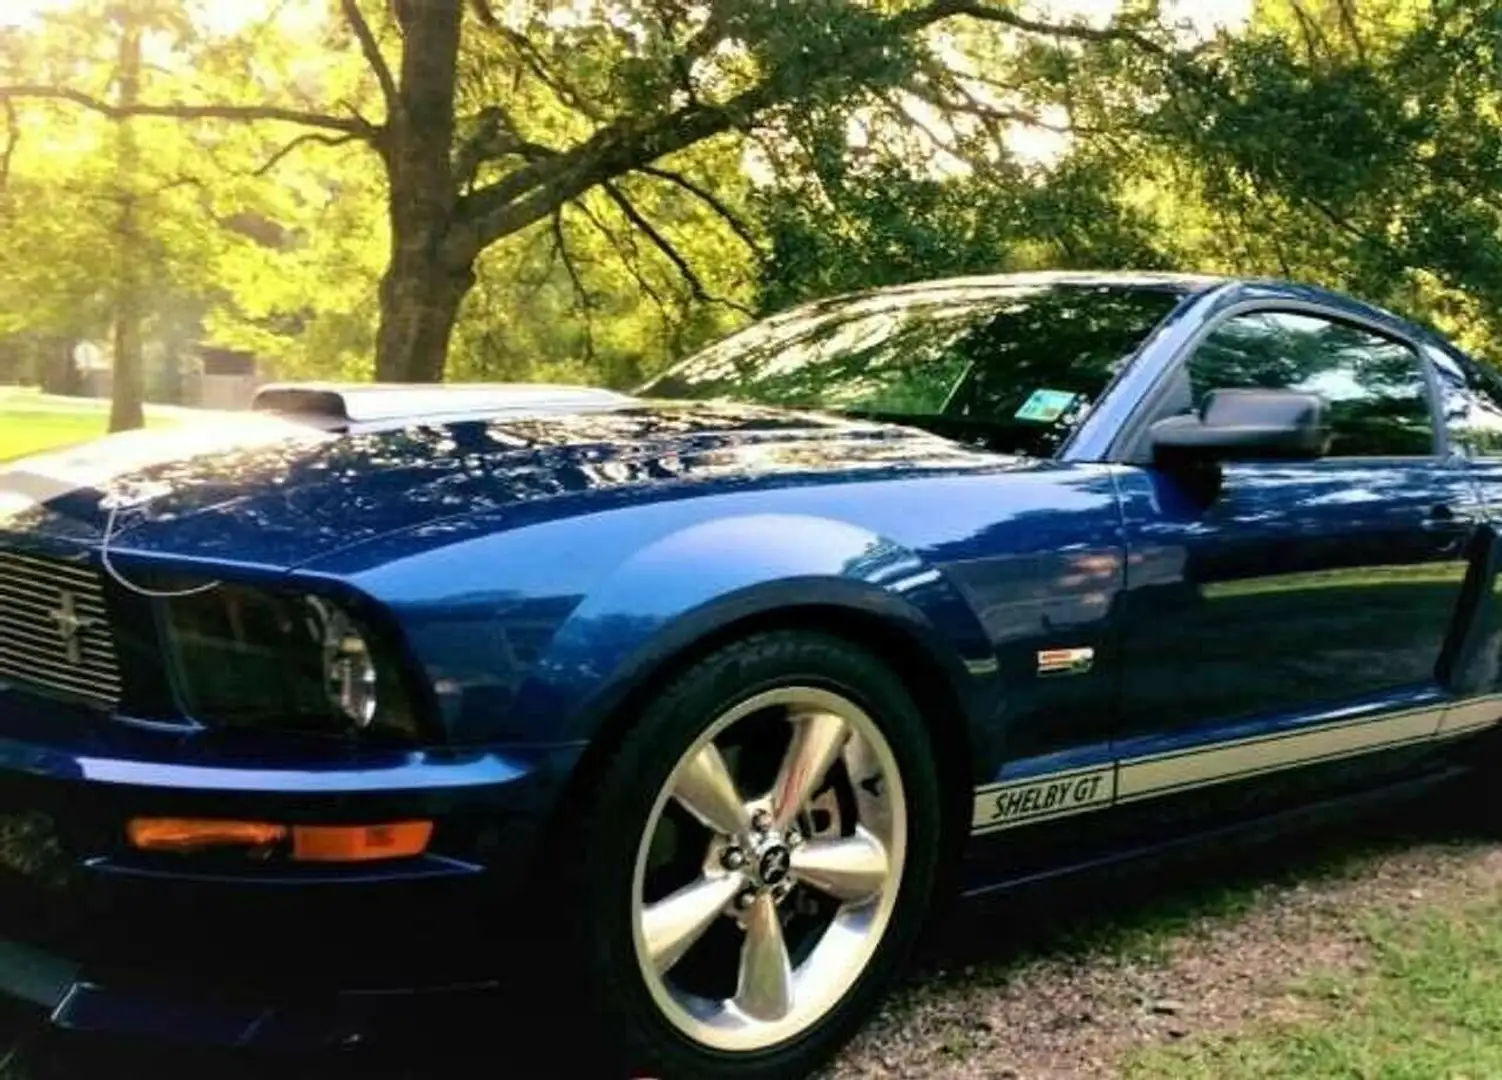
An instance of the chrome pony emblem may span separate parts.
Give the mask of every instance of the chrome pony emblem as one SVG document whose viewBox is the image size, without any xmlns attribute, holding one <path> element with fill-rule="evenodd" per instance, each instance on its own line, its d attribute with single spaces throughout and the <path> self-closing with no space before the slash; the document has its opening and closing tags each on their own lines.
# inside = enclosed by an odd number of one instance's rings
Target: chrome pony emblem
<svg viewBox="0 0 1502 1080">
<path fill-rule="evenodd" d="M 100 624 L 99 619 L 78 615 L 76 596 L 70 591 L 61 591 L 59 608 L 50 613 L 50 619 L 56 627 L 64 645 L 66 658 L 70 663 L 77 664 L 82 662 L 83 635 Z"/>
<path fill-rule="evenodd" d="M 788 876 L 791 869 L 790 851 L 780 844 L 767 849 L 761 858 L 758 868 L 758 875 L 765 886 L 774 887 L 781 884 Z"/>
</svg>

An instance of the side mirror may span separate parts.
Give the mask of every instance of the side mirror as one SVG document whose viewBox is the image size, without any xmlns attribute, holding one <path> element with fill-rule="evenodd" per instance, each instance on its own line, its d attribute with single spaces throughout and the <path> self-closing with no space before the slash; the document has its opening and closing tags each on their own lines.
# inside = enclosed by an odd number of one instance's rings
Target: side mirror
<svg viewBox="0 0 1502 1080">
<path fill-rule="evenodd" d="M 1308 460 L 1322 457 L 1329 437 L 1324 424 L 1324 401 L 1317 395 L 1288 390 L 1233 389 L 1212 391 L 1207 395 L 1199 414 L 1175 416 L 1156 422 L 1148 431 L 1157 460 L 1212 462 L 1266 460 Z"/>
</svg>

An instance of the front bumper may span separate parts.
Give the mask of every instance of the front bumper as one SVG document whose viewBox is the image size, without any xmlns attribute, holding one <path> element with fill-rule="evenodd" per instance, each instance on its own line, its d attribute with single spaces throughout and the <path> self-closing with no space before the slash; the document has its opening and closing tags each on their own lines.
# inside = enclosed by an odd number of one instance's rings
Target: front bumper
<svg viewBox="0 0 1502 1080">
<path fill-rule="evenodd" d="M 318 746 L 272 761 L 207 737 L 142 729 L 0 688 L 0 991 L 42 1005 L 60 1027 L 220 1045 L 313 1046 L 356 1041 L 400 1014 L 422 1024 L 427 1005 L 446 1010 L 455 994 L 506 990 L 497 976 L 512 965 L 527 920 L 519 884 L 535 866 L 536 842 L 580 749 L 367 754 Z M 124 843 L 124 824 L 132 816 L 216 817 L 288 823 L 358 824 L 428 817 L 437 824 L 429 853 L 415 859 L 341 866 L 142 856 Z"/>
</svg>

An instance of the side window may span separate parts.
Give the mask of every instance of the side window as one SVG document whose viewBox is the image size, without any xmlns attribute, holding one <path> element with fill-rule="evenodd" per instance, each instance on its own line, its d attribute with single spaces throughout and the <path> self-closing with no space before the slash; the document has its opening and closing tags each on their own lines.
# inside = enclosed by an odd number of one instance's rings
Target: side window
<svg viewBox="0 0 1502 1080">
<path fill-rule="evenodd" d="M 1471 456 L 1502 457 L 1502 379 L 1493 371 L 1473 362 L 1465 362 L 1437 348 L 1430 347 L 1428 351 L 1438 377 L 1443 405 L 1442 411 L 1452 446 Z"/>
<path fill-rule="evenodd" d="M 1257 312 L 1229 318 L 1204 340 L 1186 365 L 1195 409 L 1210 390 L 1238 388 L 1291 389 L 1323 396 L 1332 437 L 1330 456 L 1423 456 L 1433 452 L 1434 434 L 1427 386 L 1421 359 L 1407 346 L 1355 327 L 1316 316 L 1285 312 Z"/>
</svg>

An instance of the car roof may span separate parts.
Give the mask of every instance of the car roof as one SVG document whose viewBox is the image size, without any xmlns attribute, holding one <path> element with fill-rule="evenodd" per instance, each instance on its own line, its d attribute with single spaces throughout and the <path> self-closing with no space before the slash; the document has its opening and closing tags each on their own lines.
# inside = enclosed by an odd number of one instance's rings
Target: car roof
<svg viewBox="0 0 1502 1080">
<path fill-rule="evenodd" d="M 1228 303 L 1256 300 L 1285 300 L 1315 305 L 1384 327 L 1395 333 L 1443 344 L 1443 339 L 1424 326 L 1388 310 L 1330 289 L 1273 278 L 1195 273 L 1119 270 L 1115 271 L 1052 271 L 990 274 L 926 280 L 853 292 L 818 300 L 792 310 L 805 311 L 844 301 L 885 297 L 896 299 L 942 298 L 953 293 L 976 295 L 1010 288 L 1055 286 L 1135 289 L 1168 292 L 1187 299 L 1219 291 Z"/>
<path fill-rule="evenodd" d="M 1237 303 L 1257 300 L 1290 301 L 1315 305 L 1338 315 L 1343 314 L 1388 330 L 1400 336 L 1421 340 L 1453 350 L 1443 336 L 1425 325 L 1371 303 L 1326 288 L 1281 280 L 1280 279 L 1227 279 L 1226 300 Z"/>
<path fill-rule="evenodd" d="M 828 298 L 821 302 L 879 296 L 899 296 L 957 291 L 969 292 L 1024 287 L 1070 286 L 1085 287 L 1112 287 L 1162 290 L 1186 295 L 1205 292 L 1222 285 L 1233 283 L 1236 279 L 1218 275 L 1143 271 L 1040 271 L 962 276 L 924 280 L 851 292 Z"/>
</svg>

